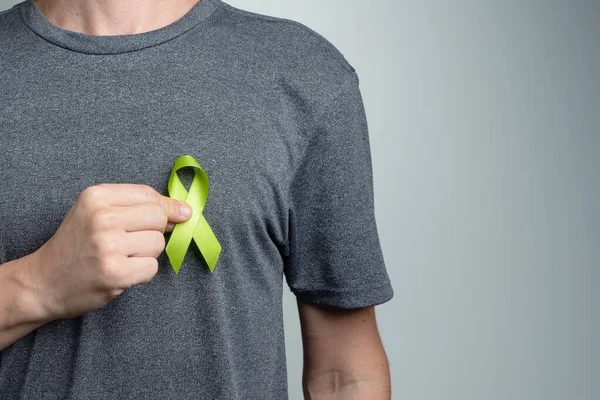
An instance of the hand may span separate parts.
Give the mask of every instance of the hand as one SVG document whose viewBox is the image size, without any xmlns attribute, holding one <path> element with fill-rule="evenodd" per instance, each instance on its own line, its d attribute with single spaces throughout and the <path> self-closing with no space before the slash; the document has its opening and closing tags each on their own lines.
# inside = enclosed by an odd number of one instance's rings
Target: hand
<svg viewBox="0 0 600 400">
<path fill-rule="evenodd" d="M 74 317 L 100 308 L 128 288 L 136 284 L 147 283 L 155 276 L 158 270 L 157 258 L 165 248 L 164 232 L 173 229 L 174 223 L 185 221 L 190 218 L 182 213 L 182 208 L 189 207 L 183 202 L 162 195 L 149 186 L 134 184 L 100 184 L 83 190 L 54 235 L 31 256 L 33 261 L 25 273 L 27 282 L 31 285 L 39 300 L 40 311 L 47 320 Z"/>
</svg>

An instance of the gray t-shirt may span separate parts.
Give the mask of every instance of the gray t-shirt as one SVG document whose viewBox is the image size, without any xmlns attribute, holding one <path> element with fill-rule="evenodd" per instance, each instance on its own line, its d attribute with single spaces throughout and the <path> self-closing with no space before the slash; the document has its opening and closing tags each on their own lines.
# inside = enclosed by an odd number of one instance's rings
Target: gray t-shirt
<svg viewBox="0 0 600 400">
<path fill-rule="evenodd" d="M 330 42 L 299 22 L 244 11 L 219 0 L 201 0 L 185 16 L 164 28 L 140 34 L 117 36 L 88 35 L 60 29 L 43 16 L 32 0 L 27 0 L 0 14 L 0 264 L 24 256 L 38 249 L 52 236 L 83 189 L 99 183 L 146 183 L 167 196 L 168 177 L 177 157 L 191 154 L 207 173 L 210 185 L 204 215 L 223 248 L 213 273 L 206 268 L 195 244 L 191 243 L 178 276 L 174 272 L 164 251 L 159 257 L 159 272 L 151 282 L 132 287 L 100 309 L 76 318 L 56 320 L 39 328 L 0 352 L 0 399 L 281 399 L 288 398 L 281 295 L 285 282 L 300 301 L 349 308 L 372 306 L 391 300 L 393 294 L 381 250 L 374 214 L 372 169 L 367 123 L 356 71 Z M 189 188 L 194 169 L 180 170 L 181 181 Z"/>
</svg>

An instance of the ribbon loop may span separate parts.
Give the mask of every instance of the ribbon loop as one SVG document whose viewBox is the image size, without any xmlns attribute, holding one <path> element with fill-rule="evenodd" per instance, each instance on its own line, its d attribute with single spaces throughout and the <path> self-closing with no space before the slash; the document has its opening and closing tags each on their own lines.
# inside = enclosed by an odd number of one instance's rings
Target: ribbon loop
<svg viewBox="0 0 600 400">
<path fill-rule="evenodd" d="M 175 224 L 168 243 L 164 249 L 176 274 L 177 275 L 192 239 L 194 240 L 208 266 L 212 273 L 222 249 L 220 244 L 203 214 L 204 207 L 207 200 L 209 185 L 208 176 L 196 160 L 191 155 L 183 155 L 177 159 L 171 172 L 168 184 L 169 197 L 188 203 L 192 209 L 192 215 L 187 221 Z M 177 171 L 186 167 L 194 167 L 195 171 L 192 183 L 188 192 L 177 175 Z"/>
</svg>

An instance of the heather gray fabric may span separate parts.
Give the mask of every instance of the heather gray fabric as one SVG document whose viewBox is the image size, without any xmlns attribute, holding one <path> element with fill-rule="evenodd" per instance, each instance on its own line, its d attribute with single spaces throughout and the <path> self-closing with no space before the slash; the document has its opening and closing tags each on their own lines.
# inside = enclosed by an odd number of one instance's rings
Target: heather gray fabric
<svg viewBox="0 0 600 400">
<path fill-rule="evenodd" d="M 381 304 L 393 296 L 380 247 L 374 215 L 372 172 L 367 124 L 356 71 L 332 44 L 299 22 L 244 11 L 218 0 L 202 0 L 179 21 L 156 31 L 126 36 L 93 36 L 62 30 L 45 18 L 31 0 L 27 0 L 0 14 L 0 264 L 35 251 L 52 236 L 83 188 L 103 182 L 144 183 L 167 195 L 168 176 L 178 155 L 192 154 L 209 175 L 210 189 L 204 214 L 224 248 L 213 274 L 207 270 L 194 243 L 188 252 L 178 276 L 172 271 L 164 251 L 159 258 L 159 273 L 150 283 L 132 287 L 99 310 L 77 318 L 57 320 L 43 326 L 0 352 L 0 399 L 285 399 L 287 392 L 282 310 L 283 279 L 302 301 L 352 308 Z M 183 170 L 179 176 L 188 187 L 194 170 Z"/>
</svg>

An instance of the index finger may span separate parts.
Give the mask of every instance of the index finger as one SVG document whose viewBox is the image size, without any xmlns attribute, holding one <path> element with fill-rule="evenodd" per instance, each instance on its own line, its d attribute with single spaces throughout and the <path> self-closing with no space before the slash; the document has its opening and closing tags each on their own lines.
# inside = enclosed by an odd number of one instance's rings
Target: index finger
<svg viewBox="0 0 600 400">
<path fill-rule="evenodd" d="M 182 211 L 185 206 L 192 210 L 187 203 L 162 195 L 151 186 L 144 184 L 105 183 L 96 185 L 108 190 L 110 194 L 106 197 L 106 201 L 113 206 L 129 206 L 146 202 L 156 203 L 164 208 L 170 221 L 176 221 L 180 222 L 188 219 L 189 215 L 185 215 Z"/>
</svg>

